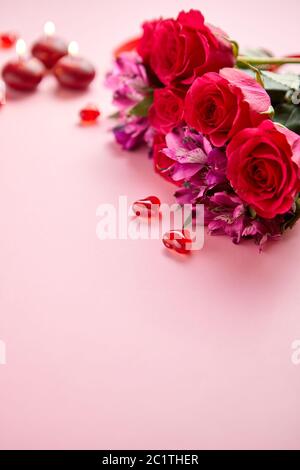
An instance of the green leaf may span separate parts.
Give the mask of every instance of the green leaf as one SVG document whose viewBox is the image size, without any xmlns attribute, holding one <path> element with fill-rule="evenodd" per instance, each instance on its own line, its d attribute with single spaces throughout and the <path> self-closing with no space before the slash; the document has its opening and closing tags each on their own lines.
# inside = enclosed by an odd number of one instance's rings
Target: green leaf
<svg viewBox="0 0 300 470">
<path fill-rule="evenodd" d="M 286 231 L 288 229 L 292 229 L 298 221 L 300 218 L 300 200 L 298 196 L 295 202 L 295 206 L 294 213 L 288 216 L 287 220 L 285 222 L 282 227 L 282 231 Z"/>
<path fill-rule="evenodd" d="M 116 112 L 110 115 L 109 116 L 110 119 L 119 119 L 120 117 L 120 113 L 121 112 L 117 111 Z"/>
<path fill-rule="evenodd" d="M 257 215 L 256 211 L 255 210 L 255 209 L 250 206 L 249 206 L 248 210 L 249 210 L 250 215 L 252 219 L 256 219 Z"/>
<path fill-rule="evenodd" d="M 281 74 L 272 72 L 262 71 L 261 73 L 265 84 L 265 88 L 271 98 L 272 103 L 274 106 L 284 101 L 288 93 L 296 91 L 300 89 L 300 76 L 296 74 L 288 73 Z"/>
<path fill-rule="evenodd" d="M 272 104 L 274 107 L 278 104 L 283 102 L 285 98 L 287 93 L 291 90 L 290 85 L 295 85 L 297 76 L 293 76 L 293 80 L 290 73 L 287 79 L 283 78 L 282 79 L 283 75 L 262 71 L 251 65 L 248 65 L 248 69 L 244 70 L 247 74 L 258 80 L 258 72 L 259 72 L 261 80 L 265 89 L 271 98 Z M 247 65 L 246 63 L 242 63 L 243 65 Z M 300 76 L 299 78 L 299 85 L 300 83 Z"/>
<path fill-rule="evenodd" d="M 232 47 L 235 58 L 237 58 L 239 54 L 239 43 L 238 45 L 237 41 L 232 40 L 230 41 L 232 46 Z"/>
<path fill-rule="evenodd" d="M 259 114 L 270 116 L 269 117 L 272 119 L 274 117 L 275 111 L 272 105 L 268 108 L 268 110 L 266 111 Z"/>
<path fill-rule="evenodd" d="M 193 214 L 191 213 L 184 222 L 183 227 L 184 229 L 190 225 L 192 223 L 193 219 Z"/>
<path fill-rule="evenodd" d="M 296 74 L 290 73 L 286 73 L 282 74 L 265 71 L 260 71 L 264 78 L 265 77 L 271 82 L 275 83 L 281 87 L 285 87 L 287 91 L 290 90 L 299 90 L 300 86 L 300 76 Z"/>
<path fill-rule="evenodd" d="M 281 124 L 300 135 L 300 107 L 295 105 L 286 103 L 283 103 L 275 107 L 275 112 L 274 121 Z"/>
<path fill-rule="evenodd" d="M 273 57 L 273 54 L 265 49 L 257 48 L 251 48 L 242 51 L 242 55 L 246 57 L 259 57 L 257 58 L 263 57 L 261 58 L 269 57 Z M 264 70 L 269 70 L 269 66 L 270 67 L 267 63 L 266 65 L 261 65 L 257 66 L 261 71 Z"/>
<path fill-rule="evenodd" d="M 141 117 L 147 117 L 148 115 L 149 109 L 153 102 L 153 94 L 149 94 L 140 102 L 132 108 L 129 112 L 129 114 L 134 116 Z"/>
<path fill-rule="evenodd" d="M 293 229 L 296 224 L 300 218 L 300 213 L 297 213 L 289 220 L 284 224 L 282 230 L 285 231 L 289 229 Z"/>
</svg>

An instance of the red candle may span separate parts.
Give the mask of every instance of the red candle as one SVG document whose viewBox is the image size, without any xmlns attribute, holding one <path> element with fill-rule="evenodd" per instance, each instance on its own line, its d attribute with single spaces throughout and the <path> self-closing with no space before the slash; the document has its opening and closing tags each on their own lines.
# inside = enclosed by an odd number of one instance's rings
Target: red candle
<svg viewBox="0 0 300 470">
<path fill-rule="evenodd" d="M 78 50 L 78 45 L 73 40 L 68 47 L 69 54 L 58 61 L 54 68 L 54 74 L 60 84 L 64 87 L 74 89 L 84 89 L 88 87 L 95 77 L 96 73 L 94 67 L 90 62 L 83 58 L 76 55 Z"/>
<path fill-rule="evenodd" d="M 16 46 L 16 50 L 20 58 L 18 59 L 7 63 L 3 68 L 2 73 L 2 77 L 5 83 L 11 88 L 22 91 L 30 91 L 35 89 L 41 81 L 44 75 L 45 71 L 43 64 L 35 58 L 28 58 L 24 57 L 26 50 L 26 44 L 22 39 L 18 39 Z"/>
<path fill-rule="evenodd" d="M 44 29 L 45 35 L 39 39 L 36 43 L 34 43 L 31 51 L 33 56 L 40 60 L 44 64 L 46 68 L 51 69 L 56 64 L 59 59 L 68 54 L 68 47 L 64 40 L 55 35 L 55 24 L 49 21 L 45 24 Z"/>
</svg>

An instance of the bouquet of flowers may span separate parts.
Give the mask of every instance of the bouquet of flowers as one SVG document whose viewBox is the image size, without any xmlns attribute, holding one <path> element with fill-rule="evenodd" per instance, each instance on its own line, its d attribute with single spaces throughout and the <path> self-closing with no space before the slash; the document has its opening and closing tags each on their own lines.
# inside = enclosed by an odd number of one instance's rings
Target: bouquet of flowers
<svg viewBox="0 0 300 470">
<path fill-rule="evenodd" d="M 133 150 L 141 145 L 147 145 L 154 164 L 155 171 L 176 186 L 175 197 L 180 204 L 203 204 L 205 208 L 205 220 L 209 233 L 217 235 L 226 234 L 238 245 L 243 239 L 253 239 L 261 248 L 268 239 L 278 240 L 287 228 L 293 227 L 300 215 L 300 119 L 299 96 L 300 80 L 298 75 L 278 73 L 278 68 L 285 63 L 299 63 L 300 59 L 296 57 L 275 58 L 268 52 L 259 50 L 249 55 L 239 55 L 239 46 L 219 28 L 206 24 L 203 15 L 198 11 L 192 10 L 188 12 L 181 12 L 176 19 L 161 19 L 144 23 L 142 36 L 123 45 L 115 52 L 114 68 L 107 76 L 107 84 L 113 91 L 113 100 L 118 109 L 116 114 L 117 124 L 113 130 L 117 142 L 126 150 Z"/>
</svg>

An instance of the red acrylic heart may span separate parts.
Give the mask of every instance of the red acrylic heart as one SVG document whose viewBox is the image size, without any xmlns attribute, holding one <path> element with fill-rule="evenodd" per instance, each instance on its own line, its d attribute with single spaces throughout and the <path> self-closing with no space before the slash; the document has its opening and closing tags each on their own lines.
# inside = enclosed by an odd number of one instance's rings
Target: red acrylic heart
<svg viewBox="0 0 300 470">
<path fill-rule="evenodd" d="M 143 216 L 150 217 L 154 215 L 158 215 L 161 204 L 161 202 L 159 198 L 155 196 L 150 196 L 148 197 L 143 199 L 137 200 L 137 201 L 133 203 L 132 208 L 136 216 Z"/>
<path fill-rule="evenodd" d="M 192 242 L 190 234 L 188 230 L 184 229 L 178 230 L 172 230 L 166 233 L 163 237 L 163 243 L 167 249 L 174 251 L 181 254 L 189 254 L 191 250 L 191 246 Z"/>
</svg>

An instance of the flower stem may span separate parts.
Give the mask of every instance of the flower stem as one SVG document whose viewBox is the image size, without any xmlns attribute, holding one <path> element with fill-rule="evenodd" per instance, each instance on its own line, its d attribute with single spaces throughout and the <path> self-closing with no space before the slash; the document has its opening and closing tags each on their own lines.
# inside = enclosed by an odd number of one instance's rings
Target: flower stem
<svg viewBox="0 0 300 470">
<path fill-rule="evenodd" d="M 275 65 L 296 64 L 300 64 L 300 58 L 298 57 L 256 57 L 238 56 L 236 61 L 242 63 L 246 63 L 250 65 Z"/>
</svg>

